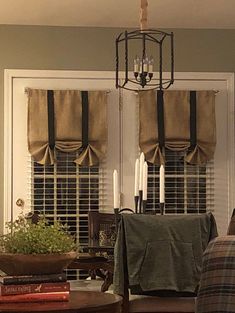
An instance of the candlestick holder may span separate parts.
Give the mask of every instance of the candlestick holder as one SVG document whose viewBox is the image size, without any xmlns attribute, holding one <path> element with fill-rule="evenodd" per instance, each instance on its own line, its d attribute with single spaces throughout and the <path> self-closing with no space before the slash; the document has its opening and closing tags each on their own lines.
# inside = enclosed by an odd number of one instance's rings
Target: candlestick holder
<svg viewBox="0 0 235 313">
<path fill-rule="evenodd" d="M 143 191 L 141 190 L 139 190 L 139 212 L 137 212 L 141 214 L 142 213 L 142 209 L 143 195 Z"/>
<path fill-rule="evenodd" d="M 139 196 L 134 196 L 135 208 L 135 213 L 138 213 L 138 208 Z"/>
<path fill-rule="evenodd" d="M 142 204 L 143 208 L 143 214 L 145 214 L 147 205 L 147 200 L 143 200 L 142 202 L 143 206 Z"/>
<path fill-rule="evenodd" d="M 115 220 L 115 231 L 117 235 L 118 229 L 118 222 L 119 208 L 114 208 Z"/>
<path fill-rule="evenodd" d="M 160 201 L 160 211 L 161 215 L 165 215 L 164 214 L 165 203 L 161 203 Z"/>
<path fill-rule="evenodd" d="M 114 212 L 115 216 L 117 214 L 119 214 L 119 208 L 114 208 Z"/>
</svg>

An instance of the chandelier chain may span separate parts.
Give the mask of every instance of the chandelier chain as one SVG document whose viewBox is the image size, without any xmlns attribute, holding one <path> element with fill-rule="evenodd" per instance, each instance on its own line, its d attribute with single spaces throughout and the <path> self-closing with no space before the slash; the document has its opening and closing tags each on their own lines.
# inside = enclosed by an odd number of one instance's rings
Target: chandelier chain
<svg viewBox="0 0 235 313">
<path fill-rule="evenodd" d="M 147 11 L 148 1 L 146 0 L 141 0 L 140 18 L 140 30 L 148 29 L 147 28 Z"/>
</svg>

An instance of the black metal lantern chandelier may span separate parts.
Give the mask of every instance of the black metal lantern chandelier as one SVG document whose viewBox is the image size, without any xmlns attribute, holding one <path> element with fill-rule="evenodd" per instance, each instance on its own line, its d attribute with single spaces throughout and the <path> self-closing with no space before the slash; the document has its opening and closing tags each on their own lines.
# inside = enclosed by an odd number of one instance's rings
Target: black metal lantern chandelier
<svg viewBox="0 0 235 313">
<path fill-rule="evenodd" d="M 129 31 L 122 32 L 116 39 L 116 88 L 123 88 L 129 90 L 141 90 L 141 88 L 152 89 L 157 89 L 161 90 L 169 88 L 174 82 L 174 57 L 173 36 L 173 32 L 169 33 L 154 29 L 147 29 L 147 8 L 148 4 L 147 0 L 141 0 L 140 30 Z M 138 44 L 138 48 L 141 52 L 140 57 L 136 52 L 136 57 L 129 63 L 129 55 L 131 43 Z M 167 73 L 163 73 L 163 64 L 169 63 L 169 69 Z M 120 69 L 123 63 L 124 69 L 124 78 L 120 76 Z M 154 72 L 158 72 L 159 77 L 154 77 Z M 129 72 L 129 64 L 134 71 Z M 123 59 L 119 56 L 123 53 Z"/>
</svg>

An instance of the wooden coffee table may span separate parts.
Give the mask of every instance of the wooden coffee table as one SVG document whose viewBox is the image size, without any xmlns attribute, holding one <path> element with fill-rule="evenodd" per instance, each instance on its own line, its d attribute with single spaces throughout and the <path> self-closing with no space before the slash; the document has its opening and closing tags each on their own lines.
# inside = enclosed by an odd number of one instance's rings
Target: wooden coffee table
<svg viewBox="0 0 235 313">
<path fill-rule="evenodd" d="M 46 313 L 50 312 L 55 313 L 88 313 L 92 312 L 103 313 L 120 313 L 121 310 L 122 298 L 116 295 L 105 293 L 100 292 L 84 291 L 71 291 L 70 296 L 70 300 L 67 302 L 58 302 L 28 303 L 0 303 L 0 313 L 5 313 L 14 312 L 20 313 L 29 312 Z"/>
</svg>

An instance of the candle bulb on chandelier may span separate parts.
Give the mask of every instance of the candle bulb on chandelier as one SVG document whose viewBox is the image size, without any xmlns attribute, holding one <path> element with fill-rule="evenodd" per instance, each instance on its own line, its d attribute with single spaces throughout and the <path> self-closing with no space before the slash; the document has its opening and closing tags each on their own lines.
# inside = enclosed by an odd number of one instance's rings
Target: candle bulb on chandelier
<svg viewBox="0 0 235 313">
<path fill-rule="evenodd" d="M 139 72 L 140 60 L 138 56 L 136 56 L 134 60 L 134 73 L 138 75 Z"/>
<path fill-rule="evenodd" d="M 148 67 L 149 63 L 147 55 L 143 60 L 143 72 L 147 73 L 148 71 Z"/>
<path fill-rule="evenodd" d="M 153 68 L 154 60 L 152 56 L 151 56 L 149 60 L 149 74 L 152 74 L 153 72 Z"/>
</svg>

